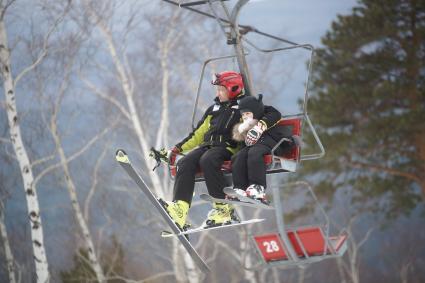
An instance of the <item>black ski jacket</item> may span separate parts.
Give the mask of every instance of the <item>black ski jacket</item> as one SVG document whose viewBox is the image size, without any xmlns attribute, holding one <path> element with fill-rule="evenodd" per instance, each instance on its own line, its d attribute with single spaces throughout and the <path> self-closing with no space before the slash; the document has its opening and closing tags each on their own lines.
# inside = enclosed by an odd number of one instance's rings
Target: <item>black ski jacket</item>
<svg viewBox="0 0 425 283">
<path fill-rule="evenodd" d="M 183 153 L 191 150 L 199 146 L 224 146 L 233 154 L 238 150 L 239 144 L 232 139 L 232 132 L 233 126 L 241 120 L 241 115 L 238 109 L 238 104 L 237 100 L 230 100 L 225 102 L 221 102 L 215 97 L 215 103 L 208 108 L 194 130 L 189 135 L 175 146 Z M 238 99 L 242 98 L 244 96 L 240 96 Z"/>
</svg>

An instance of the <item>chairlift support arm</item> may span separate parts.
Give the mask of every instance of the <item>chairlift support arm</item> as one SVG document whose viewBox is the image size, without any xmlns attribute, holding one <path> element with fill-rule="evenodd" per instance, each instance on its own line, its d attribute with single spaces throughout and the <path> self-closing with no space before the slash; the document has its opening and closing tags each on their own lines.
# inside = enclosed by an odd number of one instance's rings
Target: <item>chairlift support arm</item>
<svg viewBox="0 0 425 283">
<path fill-rule="evenodd" d="M 238 0 L 230 16 L 224 1 L 228 0 L 203 0 L 190 2 L 181 4 L 171 0 L 162 0 L 168 3 L 217 20 L 222 28 L 223 22 L 231 27 L 230 40 L 234 40 L 235 55 L 215 58 L 205 61 L 201 74 L 194 109 L 192 115 L 192 128 L 194 128 L 194 120 L 196 113 L 196 106 L 198 102 L 202 81 L 206 65 L 211 61 L 227 58 L 237 58 L 238 64 L 245 83 L 246 92 L 249 95 L 253 93 L 252 81 L 250 76 L 248 67 L 245 58 L 246 53 L 244 52 L 242 44 L 242 39 L 250 45 L 259 51 L 267 53 L 277 51 L 299 48 L 310 50 L 311 54 L 309 64 L 304 96 L 303 114 L 320 149 L 319 153 L 312 154 L 301 156 L 300 160 L 309 160 L 321 158 L 325 155 L 325 150 L 308 116 L 307 108 L 308 96 L 308 89 L 314 53 L 314 47 L 309 44 L 300 44 L 272 35 L 268 34 L 250 26 L 244 25 L 239 25 L 237 19 L 241 8 L 250 1 L 248 0 Z M 267 50 L 259 48 L 242 36 L 249 32 L 254 32 L 260 35 L 280 41 L 290 45 L 292 45 L 288 47 Z M 212 3 L 217 1 L 221 2 L 224 10 L 229 19 L 222 18 L 215 14 Z M 191 6 L 208 4 L 214 15 L 196 9 Z"/>
<path fill-rule="evenodd" d="M 298 45 L 298 44 L 292 41 L 276 36 L 263 32 L 251 26 L 247 25 L 243 25 L 239 24 L 240 31 L 240 34 L 247 34 L 248 32 L 252 32 L 256 33 L 265 37 L 271 38 L 288 44 L 291 45 Z M 184 4 L 180 4 L 177 2 L 170 0 L 161 0 L 168 3 L 188 10 L 202 15 L 208 17 L 208 18 L 217 19 L 215 16 L 210 14 L 191 7 Z M 218 19 L 223 22 L 229 24 L 230 24 L 230 21 L 220 17 Z M 225 1 L 227 0 L 222 0 Z"/>
<path fill-rule="evenodd" d="M 247 95 L 251 95 L 255 93 L 253 88 L 251 76 L 249 70 L 244 53 L 242 42 L 242 36 L 239 31 L 239 27 L 238 20 L 239 13 L 242 7 L 250 1 L 248 0 L 239 0 L 234 7 L 230 16 L 231 26 L 231 41 L 230 43 L 234 45 L 234 48 L 238 63 L 243 79 L 245 83 L 245 90 Z"/>
<path fill-rule="evenodd" d="M 223 23 L 227 24 L 230 29 L 228 44 L 233 44 L 239 68 L 241 74 L 245 85 L 245 93 L 248 95 L 255 93 L 253 86 L 251 77 L 247 63 L 244 54 L 245 54 L 242 43 L 242 36 L 248 32 L 253 31 L 265 36 L 267 36 L 284 42 L 293 45 L 297 45 L 296 43 L 263 33 L 252 27 L 243 25 L 239 26 L 238 21 L 238 15 L 243 6 L 249 2 L 249 0 L 238 0 L 238 1 L 233 8 L 230 15 L 224 2 L 225 0 L 207 0 L 195 1 L 182 4 L 169 0 L 162 0 L 168 3 L 178 6 L 217 20 L 220 26 L 225 33 Z M 212 3 L 218 1 L 220 2 L 228 18 L 229 19 L 224 19 L 218 16 L 215 12 Z M 213 15 L 198 10 L 190 7 L 203 4 L 209 4 L 210 10 L 212 11 Z"/>
</svg>

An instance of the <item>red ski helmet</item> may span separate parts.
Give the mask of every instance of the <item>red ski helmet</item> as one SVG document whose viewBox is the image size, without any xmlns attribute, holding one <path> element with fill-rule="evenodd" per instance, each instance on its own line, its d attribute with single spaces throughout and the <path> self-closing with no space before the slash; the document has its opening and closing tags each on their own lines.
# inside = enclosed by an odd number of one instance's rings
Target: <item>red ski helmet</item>
<svg viewBox="0 0 425 283">
<path fill-rule="evenodd" d="M 213 79 L 211 82 L 214 85 L 220 85 L 225 87 L 228 91 L 229 95 L 229 99 L 233 99 L 235 98 L 243 91 L 244 87 L 243 80 L 241 74 L 233 71 L 225 71 L 218 73 L 214 74 Z"/>
</svg>

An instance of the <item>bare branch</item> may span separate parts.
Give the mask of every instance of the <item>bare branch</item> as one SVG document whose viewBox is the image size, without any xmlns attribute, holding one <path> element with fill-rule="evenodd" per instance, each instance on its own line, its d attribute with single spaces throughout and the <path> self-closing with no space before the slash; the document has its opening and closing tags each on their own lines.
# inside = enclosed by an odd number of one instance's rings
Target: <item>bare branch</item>
<svg viewBox="0 0 425 283">
<path fill-rule="evenodd" d="M 158 278 L 164 277 L 167 276 L 175 276 L 174 272 L 161 272 L 163 273 L 158 273 L 141 281 L 142 282 L 150 282 Z"/>
<path fill-rule="evenodd" d="M 207 233 L 205 233 L 207 236 L 213 239 L 214 239 L 214 244 L 215 244 L 221 247 L 223 250 L 227 252 L 231 255 L 239 262 L 242 260 L 241 256 L 229 245 L 223 241 L 213 237 Z"/>
<path fill-rule="evenodd" d="M 99 158 L 97 159 L 94 170 L 93 179 L 92 185 L 85 201 L 84 208 L 84 217 L 86 220 L 88 224 L 89 222 L 89 208 L 91 200 L 92 199 L 96 189 L 98 182 L 98 173 L 100 165 L 106 155 L 107 147 L 105 147 L 102 152 Z"/>
<path fill-rule="evenodd" d="M 31 167 L 33 167 L 40 164 L 51 160 L 55 158 L 56 155 L 54 154 L 47 156 L 34 161 L 34 162 L 31 163 Z"/>
<path fill-rule="evenodd" d="M 141 280 L 134 280 L 130 279 L 120 276 L 109 276 L 105 279 L 109 280 L 113 280 L 117 279 L 118 280 L 122 280 L 127 283 L 135 283 L 152 282 L 159 278 L 170 276 L 175 276 L 174 272 L 170 271 L 168 271 L 164 272 L 158 273 L 154 275 Z"/>
<path fill-rule="evenodd" d="M 362 162 L 356 161 L 349 161 L 349 165 L 350 165 L 355 168 L 368 169 L 374 171 L 387 173 L 391 175 L 403 177 L 412 180 L 416 182 L 422 186 L 424 186 L 424 185 L 420 178 L 414 174 L 397 170 L 396 169 L 383 166 L 374 164 L 370 164 Z"/>
<path fill-rule="evenodd" d="M 2 138 L 0 136 L 0 142 L 5 143 L 11 143 L 10 139 Z"/>
<path fill-rule="evenodd" d="M 131 121 L 130 115 L 123 105 L 117 100 L 114 98 L 108 95 L 95 86 L 93 83 L 86 79 L 80 73 L 79 75 L 80 79 L 84 82 L 89 89 L 95 94 L 101 98 L 108 101 L 118 108 L 120 111 L 124 116 L 126 118 Z"/>
<path fill-rule="evenodd" d="M 374 228 L 373 227 L 369 229 L 363 238 L 359 243 L 358 241 L 357 248 L 358 249 L 360 249 L 362 245 L 366 243 L 372 232 L 373 232 Z"/>
<path fill-rule="evenodd" d="M 1 12 L 0 17 L 0 21 L 3 21 L 4 20 L 4 16 L 8 7 L 12 5 L 15 0 L 11 0 L 9 1 L 3 6 L 3 5 L 1 2 L 0 5 L 1 9 L 0 7 Z M 2 5 L 3 7 L 1 7 Z"/>
<path fill-rule="evenodd" d="M 17 160 L 18 160 L 18 159 L 15 154 L 14 154 L 10 152 L 9 151 L 7 145 L 9 144 L 6 144 L 5 147 L 5 152 L 6 156 L 7 156 L 12 159 Z"/>
<path fill-rule="evenodd" d="M 50 29 L 47 33 L 44 39 L 43 46 L 42 50 L 35 62 L 29 66 L 25 68 L 22 72 L 17 75 L 14 82 L 14 86 L 16 86 L 20 79 L 25 75 L 36 67 L 46 56 L 47 55 L 48 43 L 50 37 L 64 18 L 67 13 L 68 12 L 71 5 L 71 1 L 68 1 L 68 3 L 66 7 L 62 13 L 54 22 Z"/>
<path fill-rule="evenodd" d="M 67 158 L 66 162 L 68 163 L 75 159 L 85 152 L 87 150 L 99 139 L 112 129 L 116 122 L 115 122 L 112 127 L 109 127 L 105 129 L 100 133 L 95 136 L 89 141 L 78 151 L 73 154 L 69 157 Z M 35 184 L 37 184 L 40 180 L 45 175 L 54 170 L 62 166 L 62 164 L 61 163 L 57 163 L 46 168 L 35 178 L 34 183 Z"/>
</svg>

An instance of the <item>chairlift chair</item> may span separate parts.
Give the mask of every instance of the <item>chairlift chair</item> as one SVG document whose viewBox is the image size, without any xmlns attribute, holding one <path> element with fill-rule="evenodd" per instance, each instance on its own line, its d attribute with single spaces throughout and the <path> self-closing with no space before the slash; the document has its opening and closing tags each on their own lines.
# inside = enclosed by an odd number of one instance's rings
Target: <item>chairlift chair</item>
<svg viewBox="0 0 425 283">
<path fill-rule="evenodd" d="M 250 236 L 251 243 L 255 245 L 255 250 L 260 257 L 259 263 L 253 266 L 247 266 L 245 262 L 245 269 L 254 270 L 277 266 L 285 268 L 292 267 L 304 267 L 309 264 L 321 261 L 327 259 L 341 257 L 347 249 L 347 242 L 348 234 L 346 229 L 342 229 L 337 235 L 331 235 L 330 230 L 330 220 L 311 187 L 308 182 L 298 182 L 287 184 L 284 187 L 288 188 L 293 187 L 299 188 L 301 186 L 306 187 L 323 217 L 325 219 L 324 223 L 306 226 L 286 227 L 283 222 L 283 217 L 277 217 L 278 227 L 278 231 L 262 234 Z M 278 203 L 280 207 L 280 201 Z"/>
<path fill-rule="evenodd" d="M 302 154 L 299 143 L 288 153 L 281 156 L 274 154 L 276 149 L 283 140 L 272 150 L 270 155 L 264 156 L 264 161 L 267 166 L 267 174 L 295 172 L 300 161 L 319 159 L 324 156 L 325 150 L 312 124 L 307 111 L 308 97 L 308 89 L 314 53 L 314 47 L 309 44 L 300 44 L 262 32 L 250 26 L 239 26 L 237 19 L 241 8 L 250 0 L 238 0 L 230 12 L 223 0 L 208 0 L 179 3 L 169 0 L 164 1 L 217 20 L 227 39 L 227 43 L 234 46 L 235 55 L 210 58 L 204 62 L 201 72 L 192 115 L 192 128 L 195 128 L 195 118 L 201 89 L 206 67 L 210 63 L 216 61 L 236 58 L 244 81 L 246 95 L 253 94 L 252 82 L 245 56 L 248 55 L 244 49 L 242 40 L 259 52 L 266 53 L 285 51 L 295 49 L 301 49 L 309 51 L 310 55 L 304 93 L 304 99 L 301 113 L 293 115 L 285 115 L 279 124 L 291 127 L 292 135 L 302 137 L 303 129 L 306 123 L 320 151 L 312 154 Z M 279 188 L 275 187 L 272 188 L 278 232 L 255 235 L 251 237 L 255 245 L 255 249 L 261 256 L 262 260 L 255 266 L 245 266 L 246 269 L 257 269 L 275 266 L 292 267 L 303 267 L 308 264 L 330 258 L 341 257 L 347 249 L 347 234 L 344 229 L 336 236 L 330 236 L 329 231 L 329 218 L 308 183 L 300 182 L 296 184 L 304 184 L 327 221 L 322 225 L 290 227 L 285 226 Z M 281 48 L 269 49 L 263 49 L 258 47 L 243 36 L 249 32 L 254 32 L 260 35 L 275 39 L 290 45 Z M 228 19 L 220 18 L 213 7 L 213 2 L 219 2 Z M 226 177 L 231 175 L 231 161 L 225 161 L 222 166 L 222 170 Z M 212 14 L 197 10 L 193 6 L 209 4 Z M 172 179 L 176 174 L 176 166 L 172 163 L 169 168 Z M 200 169 L 194 181 L 198 182 L 205 181 Z"/>
<path fill-rule="evenodd" d="M 282 155 L 275 155 L 276 150 L 285 139 L 280 140 L 276 146 L 272 149 L 271 154 L 264 156 L 264 161 L 267 167 L 267 174 L 283 173 L 288 172 L 295 172 L 299 162 L 305 160 L 311 160 L 320 158 L 324 156 L 325 150 L 310 120 L 307 112 L 308 92 L 308 88 L 314 53 L 314 49 L 311 45 L 305 44 L 303 45 L 295 44 L 292 46 L 267 50 L 255 48 L 264 53 L 268 53 L 291 50 L 297 48 L 307 50 L 310 52 L 309 68 L 305 84 L 304 99 L 302 112 L 297 114 L 284 116 L 279 123 L 281 125 L 290 127 L 293 136 L 302 137 L 303 126 L 306 122 L 315 139 L 316 143 L 320 150 L 320 152 L 306 155 L 301 155 L 301 145 L 297 144 L 293 147 L 291 151 Z M 198 104 L 206 67 L 212 62 L 223 60 L 226 60 L 237 57 L 237 55 L 230 55 L 228 56 L 224 56 L 212 58 L 205 61 L 202 68 L 196 94 L 192 115 L 192 129 L 195 129 L 195 120 Z M 231 176 L 231 161 L 230 160 L 223 162 L 222 169 L 223 173 L 227 176 Z M 197 182 L 205 181 L 203 175 L 199 168 L 195 180 Z M 169 168 L 172 178 L 176 176 L 176 168 L 175 164 L 171 164 Z"/>
</svg>

